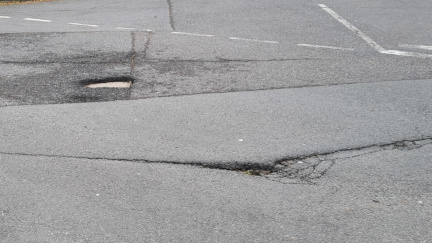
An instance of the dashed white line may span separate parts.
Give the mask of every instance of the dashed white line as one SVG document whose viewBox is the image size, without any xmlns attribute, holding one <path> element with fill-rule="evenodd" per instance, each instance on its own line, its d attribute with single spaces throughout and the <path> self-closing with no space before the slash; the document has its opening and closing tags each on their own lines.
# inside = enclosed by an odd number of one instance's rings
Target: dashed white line
<svg viewBox="0 0 432 243">
<path fill-rule="evenodd" d="M 132 83 L 130 82 L 107 82 L 109 83 L 104 83 L 90 84 L 85 86 L 85 87 L 92 88 L 130 88 Z"/>
<path fill-rule="evenodd" d="M 49 23 L 53 21 L 49 20 L 40 19 L 28 18 L 24 18 L 24 20 L 29 21 L 44 22 L 46 22 Z"/>
<path fill-rule="evenodd" d="M 354 49 L 350 48 L 346 48 L 330 46 L 317 45 L 305 44 L 298 44 L 298 46 L 308 47 L 319 48 L 329 49 L 342 50 L 354 51 Z"/>
<path fill-rule="evenodd" d="M 116 27 L 116 29 L 121 30 L 137 30 L 136 28 L 132 28 L 122 27 Z M 146 30 L 139 30 L 140 31 L 153 32 L 153 31 L 149 29 L 144 29 Z"/>
<path fill-rule="evenodd" d="M 320 7 L 334 18 L 345 26 L 350 30 L 367 42 L 368 44 L 379 52 L 385 51 L 386 50 L 368 36 L 361 31 L 349 22 L 343 18 L 338 14 L 324 4 L 319 4 Z"/>
<path fill-rule="evenodd" d="M 131 28 L 121 27 L 116 27 L 116 29 L 123 30 L 135 30 L 135 28 Z"/>
<path fill-rule="evenodd" d="M 99 27 L 99 25 L 84 24 L 78 23 L 67 23 L 70 25 L 84 26 L 91 27 Z"/>
<path fill-rule="evenodd" d="M 6 16 L 0 16 L 0 18 L 4 19 L 8 19 L 12 17 Z"/>
<path fill-rule="evenodd" d="M 171 32 L 171 34 L 175 34 L 188 35 L 195 36 L 210 37 L 214 37 L 214 35 L 202 34 L 193 33 L 183 32 Z"/>
<path fill-rule="evenodd" d="M 233 37 L 229 37 L 230 40 L 237 40 L 248 41 L 257 42 L 266 43 L 275 44 L 279 44 L 279 42 L 275 41 L 262 40 L 252 39 L 243 38 Z"/>
<path fill-rule="evenodd" d="M 421 49 L 428 50 L 432 50 L 432 46 L 420 45 L 414 45 L 404 44 L 400 44 L 399 47 L 408 48 Z"/>
</svg>

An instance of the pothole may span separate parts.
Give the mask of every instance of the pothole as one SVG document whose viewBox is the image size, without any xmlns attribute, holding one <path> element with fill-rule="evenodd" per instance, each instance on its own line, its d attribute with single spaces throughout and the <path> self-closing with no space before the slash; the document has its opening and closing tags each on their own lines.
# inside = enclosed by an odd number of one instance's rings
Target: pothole
<svg viewBox="0 0 432 243">
<path fill-rule="evenodd" d="M 133 83 L 133 78 L 125 76 L 121 77 L 111 77 L 100 79 L 95 79 L 85 80 L 81 81 L 81 85 L 87 88 L 130 88 Z"/>
</svg>

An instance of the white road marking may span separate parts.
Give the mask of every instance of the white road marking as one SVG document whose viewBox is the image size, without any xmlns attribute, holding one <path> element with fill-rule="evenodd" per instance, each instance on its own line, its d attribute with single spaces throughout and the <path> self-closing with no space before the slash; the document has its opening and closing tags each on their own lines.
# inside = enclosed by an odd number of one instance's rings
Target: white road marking
<svg viewBox="0 0 432 243">
<path fill-rule="evenodd" d="M 53 21 L 49 20 L 40 19 L 28 18 L 24 18 L 24 20 L 31 21 L 41 22 L 45 22 L 49 23 Z"/>
<path fill-rule="evenodd" d="M 400 44 L 399 47 L 408 48 L 422 49 L 427 50 L 432 50 L 432 46 L 420 45 L 414 45 L 404 44 Z"/>
<path fill-rule="evenodd" d="M 303 44 L 298 44 L 298 46 L 310 47 L 317 48 L 333 49 L 338 50 L 345 50 L 354 51 L 354 49 L 350 48 L 344 48 L 340 47 L 328 46 L 319 45 Z"/>
<path fill-rule="evenodd" d="M 409 52 L 402 51 L 396 50 L 387 50 L 382 47 L 368 36 L 361 31 L 353 25 L 350 23 L 324 4 L 319 4 L 320 7 L 341 23 L 346 27 L 364 40 L 372 47 L 380 53 L 383 54 L 402 56 L 412 57 L 425 58 L 432 58 L 432 54 L 428 54 Z"/>
<path fill-rule="evenodd" d="M 210 37 L 214 37 L 214 35 L 200 34 L 195 33 L 179 32 L 171 32 L 171 34 L 177 34 L 188 35 L 197 36 Z"/>
<path fill-rule="evenodd" d="M 380 53 L 384 54 L 402 56 L 424 58 L 432 58 L 432 54 L 429 54 L 410 52 L 395 50 L 387 50 L 382 47 L 368 36 L 331 9 L 324 4 L 319 4 L 320 7 L 338 21 L 365 41 L 372 47 Z M 229 37 L 230 40 L 237 40 L 257 42 L 275 44 L 279 44 L 279 42 L 275 41 L 241 38 L 237 37 Z M 349 50 L 351 51 L 355 49 L 349 48 L 345 48 L 330 46 L 325 46 L 305 44 L 298 44 L 298 46 L 321 48 L 335 49 L 342 50 Z M 410 48 L 414 48 L 428 50 L 432 50 L 432 46 L 420 45 L 416 45 L 400 44 L 399 47 Z M 200 34 L 184 32 L 170 32 L 173 34 L 179 34 L 196 36 L 213 37 L 215 35 Z M 23 18 L 27 21 L 48 22 L 46 23 L 53 22 L 50 20 L 38 19 L 30 18 Z M 70 25 L 84 26 L 91 27 L 99 27 L 99 25 L 95 25 L 78 23 L 67 23 Z M 116 27 L 116 29 L 129 30 L 135 30 L 135 28 Z M 1 19 L 8 19 L 12 17 L 6 16 L 0 16 Z M 144 30 L 147 31 L 152 32 L 152 30 Z"/>
<path fill-rule="evenodd" d="M 130 82 L 107 82 L 109 83 L 104 83 L 90 84 L 85 86 L 85 87 L 92 88 L 130 88 L 132 83 Z"/>
<path fill-rule="evenodd" d="M 379 52 L 385 51 L 386 50 L 368 36 L 361 31 L 359 29 L 343 18 L 338 14 L 324 4 L 319 4 L 320 7 L 334 18 L 345 26 L 350 30 L 367 42 L 368 44 Z"/>
<path fill-rule="evenodd" d="M 413 57 L 426 58 L 432 58 L 432 54 L 426 54 L 420 53 L 408 52 L 396 50 L 385 50 L 380 52 L 380 53 L 385 54 L 401 56 Z"/>
<path fill-rule="evenodd" d="M 264 43 L 279 44 L 279 42 L 275 41 L 262 40 L 252 39 L 243 38 L 233 37 L 229 37 L 230 40 L 241 40 L 246 41 L 259 42 Z"/>
<path fill-rule="evenodd" d="M 116 27 L 116 29 L 123 30 L 135 30 L 135 28 L 131 28 L 121 27 Z"/>
<path fill-rule="evenodd" d="M 93 27 L 99 27 L 99 25 L 84 24 L 78 23 L 67 23 L 70 25 L 84 26 Z"/>
</svg>

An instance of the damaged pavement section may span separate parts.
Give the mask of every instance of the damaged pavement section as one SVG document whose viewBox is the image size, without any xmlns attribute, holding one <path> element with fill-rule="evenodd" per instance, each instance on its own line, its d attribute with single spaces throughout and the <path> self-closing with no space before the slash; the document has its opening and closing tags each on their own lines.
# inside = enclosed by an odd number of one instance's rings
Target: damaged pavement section
<svg viewBox="0 0 432 243">
<path fill-rule="evenodd" d="M 432 78 L 432 59 L 404 58 L 368 53 L 360 55 L 354 52 L 330 52 L 326 50 L 312 50 L 298 47 L 295 41 L 273 45 L 263 43 L 231 41 L 222 37 L 207 38 L 185 35 L 176 35 L 162 31 L 156 32 L 103 31 L 99 32 L 29 33 L 0 34 L 0 100 L 0 106 L 108 101 L 202 94 L 319 86 L 354 83 L 377 82 L 392 80 L 415 80 Z M 86 89 L 79 85 L 83 80 L 95 80 L 126 76 L 134 80 L 133 85 L 130 89 Z"/>
<path fill-rule="evenodd" d="M 14 154 L 40 155 L 81 158 L 94 158 L 115 160 L 193 164 L 211 167 L 239 170 L 257 169 L 262 170 L 273 170 L 275 161 L 283 161 L 289 158 L 301 158 L 307 155 L 321 155 L 356 148 L 365 148 L 372 145 L 382 145 L 402 141 L 413 141 L 432 137 L 432 82 L 428 80 L 408 81 L 342 85 L 334 86 L 213 94 L 108 102 L 99 102 L 63 105 L 59 104 L 51 105 L 13 106 L 0 108 L 1 137 L 0 152 Z M 287 171 L 287 175 L 298 172 Z M 323 164 L 317 168 L 327 167 Z"/>
<path fill-rule="evenodd" d="M 148 33 L 114 32 L 83 32 L 73 33 L 38 33 L 0 34 L 0 86 L 0 106 L 17 105 L 90 102 L 120 100 L 129 100 L 131 95 L 130 89 L 119 89 L 109 88 L 95 89 L 87 88 L 84 84 L 91 82 L 110 80 L 133 82 L 133 64 L 136 53 L 144 51 L 144 44 L 147 40 Z"/>
<path fill-rule="evenodd" d="M 289 184 L 296 183 L 315 183 L 314 179 L 318 179 L 324 175 L 338 160 L 348 159 L 367 154 L 374 153 L 386 150 L 391 150 L 395 149 L 402 150 L 406 150 L 417 149 L 429 144 L 432 144 L 432 139 L 423 139 L 412 141 L 402 141 L 389 144 L 369 146 L 362 148 L 350 149 L 324 154 L 315 155 L 302 157 L 297 159 L 288 159 L 277 162 L 272 170 L 247 170 L 243 172 L 246 174 L 263 176 L 271 180 Z"/>
<path fill-rule="evenodd" d="M 316 184 L 294 183 L 287 185 L 258 177 L 247 176 L 241 173 L 181 165 L 150 163 L 146 164 L 121 161 L 11 155 L 0 154 L 0 191 L 5 197 L 0 200 L 1 242 L 98 242 L 102 239 L 107 242 L 141 242 L 145 239 L 153 239 L 158 242 L 219 242 L 428 242 L 432 237 L 430 226 L 432 212 L 431 167 L 432 144 L 417 149 L 407 150 L 384 150 L 346 159 L 340 159 Z"/>
</svg>

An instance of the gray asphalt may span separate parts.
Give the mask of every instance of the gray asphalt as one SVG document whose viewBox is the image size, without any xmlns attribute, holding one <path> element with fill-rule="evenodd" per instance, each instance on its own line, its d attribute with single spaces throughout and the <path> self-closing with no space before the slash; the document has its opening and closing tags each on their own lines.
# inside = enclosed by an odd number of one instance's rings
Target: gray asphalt
<svg viewBox="0 0 432 243">
<path fill-rule="evenodd" d="M 394 2 L 387 0 L 371 2 L 329 0 L 321 1 L 213 1 L 127 1 L 66 0 L 39 4 L 0 7 L 0 242 L 388 242 L 430 242 L 431 205 L 432 83 L 432 58 L 429 15 L 432 4 L 423 0 Z M 84 84 L 104 81 L 133 81 L 131 89 L 89 89 Z M 323 3 L 361 31 L 352 31 L 321 8 Z M 392 55 L 380 53 L 367 37 L 386 49 L 402 51 Z M 413 57 L 401 56 L 403 51 L 416 53 Z"/>
<path fill-rule="evenodd" d="M 161 164 L 146 164 L 116 161 L 57 158 L 39 156 L 1 155 L 0 172 L 1 189 L 0 212 L 2 242 L 253 242 L 429 242 L 432 237 L 430 227 L 432 208 L 431 174 L 430 159 L 432 148 L 430 144 L 421 148 L 410 150 L 384 150 L 355 157 L 356 154 L 347 154 L 345 158 L 336 159 L 332 168 L 313 184 L 291 179 L 282 183 L 233 171 L 224 171 L 188 166 Z"/>
<path fill-rule="evenodd" d="M 154 161 L 166 161 L 180 163 L 196 163 L 231 168 L 250 166 L 254 168 L 270 168 L 279 160 L 307 155 L 328 153 L 343 149 L 358 148 L 407 140 L 413 140 L 432 137 L 432 109 L 431 80 L 419 80 L 366 84 L 356 84 L 307 88 L 273 90 L 250 92 L 239 92 L 223 94 L 209 94 L 179 97 L 172 97 L 127 101 L 62 105 L 5 107 L 0 110 L 0 119 L 3 139 L 0 143 L 0 151 L 5 153 L 28 154 L 39 154 L 59 156 Z"/>
<path fill-rule="evenodd" d="M 432 59 L 392 56 L 375 53 L 346 52 L 338 50 L 309 50 L 282 44 L 270 46 L 264 43 L 234 42 L 221 39 L 202 39 L 207 37 L 186 36 L 167 33 L 127 32 L 91 32 L 77 33 L 17 33 L 0 35 L 0 43 L 3 47 L 0 51 L 0 83 L 4 88 L 0 91 L 0 95 L 19 104 L 37 104 L 138 99 L 154 97 L 274 89 L 356 83 L 425 79 L 432 79 L 431 69 Z M 129 76 L 135 80 L 130 92 L 106 90 L 88 90 L 80 85 L 82 80 Z"/>
</svg>

